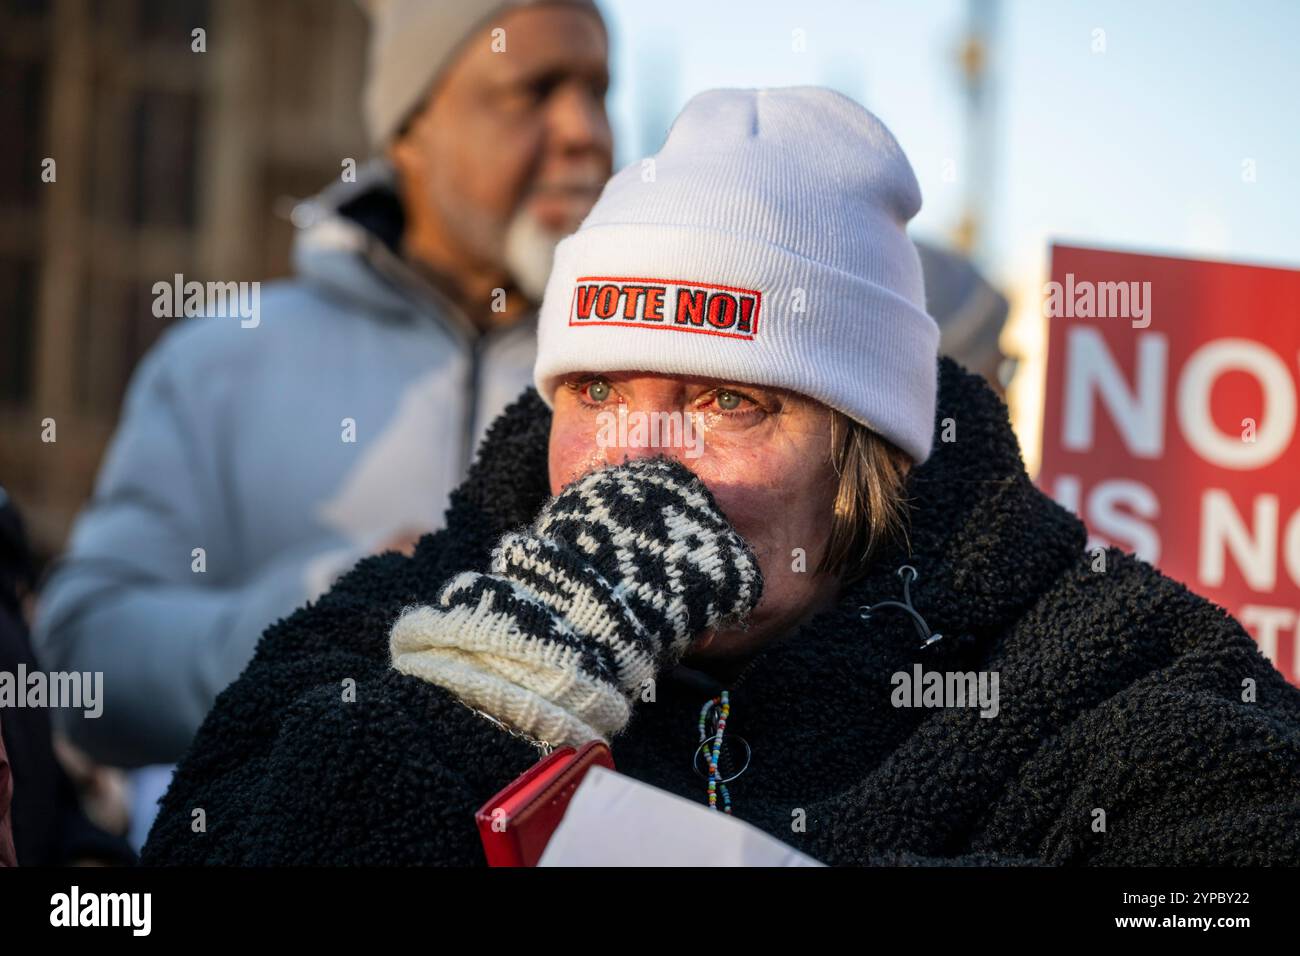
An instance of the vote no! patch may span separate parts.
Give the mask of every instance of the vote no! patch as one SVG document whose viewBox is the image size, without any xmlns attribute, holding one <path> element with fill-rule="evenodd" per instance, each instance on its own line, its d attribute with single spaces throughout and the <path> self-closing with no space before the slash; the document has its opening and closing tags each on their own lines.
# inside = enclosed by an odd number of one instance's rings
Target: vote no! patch
<svg viewBox="0 0 1300 956">
<path fill-rule="evenodd" d="M 589 276 L 577 278 L 572 296 L 569 317 L 569 326 L 594 326 L 607 325 L 670 329 L 752 340 L 757 332 L 761 300 L 761 292 L 728 286 L 681 280 Z"/>
</svg>

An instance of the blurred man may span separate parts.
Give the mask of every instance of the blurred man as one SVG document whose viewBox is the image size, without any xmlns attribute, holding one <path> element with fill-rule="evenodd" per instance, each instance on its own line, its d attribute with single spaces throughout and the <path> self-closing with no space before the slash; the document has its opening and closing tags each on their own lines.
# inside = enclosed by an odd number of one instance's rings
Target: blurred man
<svg viewBox="0 0 1300 956">
<path fill-rule="evenodd" d="M 486 427 L 530 381 L 535 345 L 535 310 L 557 241 L 579 224 L 611 171 L 611 135 L 603 103 L 608 79 L 605 26 L 591 1 L 429 3 L 422 0 L 372 2 L 372 41 L 364 106 L 372 146 L 384 159 L 295 210 L 297 278 L 262 289 L 255 323 L 211 316 L 178 323 L 143 361 L 130 388 L 121 424 L 103 465 L 93 500 L 78 521 L 67 557 L 44 590 L 36 638 L 44 667 L 105 673 L 103 716 L 68 725 L 72 738 L 97 759 L 128 767 L 176 760 L 219 692 L 243 670 L 264 628 L 327 588 L 333 578 L 370 552 L 409 548 L 420 533 L 436 526 Z"/>
</svg>

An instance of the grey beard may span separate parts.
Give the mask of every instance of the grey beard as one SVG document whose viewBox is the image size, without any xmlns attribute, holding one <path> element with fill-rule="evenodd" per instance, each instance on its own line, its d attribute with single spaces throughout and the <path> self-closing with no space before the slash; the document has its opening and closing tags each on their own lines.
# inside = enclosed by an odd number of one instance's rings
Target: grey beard
<svg viewBox="0 0 1300 956">
<path fill-rule="evenodd" d="M 531 214 L 522 210 L 515 214 L 508 227 L 505 240 L 504 264 L 521 292 L 534 303 L 541 303 L 552 266 L 555 249 L 562 237 L 543 228 Z"/>
</svg>

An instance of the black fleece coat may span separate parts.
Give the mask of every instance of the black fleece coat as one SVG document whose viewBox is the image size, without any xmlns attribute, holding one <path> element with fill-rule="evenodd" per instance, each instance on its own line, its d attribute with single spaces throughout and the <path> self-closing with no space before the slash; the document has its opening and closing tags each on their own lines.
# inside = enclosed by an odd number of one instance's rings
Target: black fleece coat
<svg viewBox="0 0 1300 956">
<path fill-rule="evenodd" d="M 731 786 L 734 814 L 826 863 L 1300 864 L 1300 698 L 1231 616 L 1130 555 L 1111 549 L 1100 571 L 1078 520 L 1034 487 L 1024 470 L 1004 405 L 981 380 L 943 359 L 936 422 L 952 418 L 956 434 L 910 475 L 910 546 L 893 545 L 833 608 L 757 655 L 732 686 L 729 729 L 752 746 L 752 765 Z M 411 559 L 393 553 L 364 560 L 321 599 L 268 629 L 245 673 L 220 696 L 175 775 L 142 856 L 147 864 L 484 864 L 473 811 L 538 758 L 535 749 L 466 709 L 439 687 L 390 669 L 387 632 L 405 605 L 435 602 L 443 582 L 462 569 L 483 570 L 501 533 L 529 522 L 547 498 L 548 411 L 531 388 L 495 422 L 465 483 L 453 496 L 446 529 L 423 538 Z M 661 677 L 653 702 L 640 702 L 612 750 L 619 771 L 704 804 L 706 784 L 691 768 L 700 707 L 715 689 L 701 674 L 682 668 Z M 891 674 L 924 670 L 995 671 L 999 676 L 999 714 L 987 719 L 975 708 L 896 708 Z M 947 637 L 924 651 L 906 614 L 880 611 L 864 624 L 858 607 L 900 597 L 899 565 L 919 570 L 911 597 L 931 628 Z"/>
</svg>

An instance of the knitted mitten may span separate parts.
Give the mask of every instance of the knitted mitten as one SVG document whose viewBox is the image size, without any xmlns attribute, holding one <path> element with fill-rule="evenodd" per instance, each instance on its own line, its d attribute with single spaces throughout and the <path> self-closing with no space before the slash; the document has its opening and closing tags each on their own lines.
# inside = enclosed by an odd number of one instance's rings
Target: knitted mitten
<svg viewBox="0 0 1300 956">
<path fill-rule="evenodd" d="M 702 631 L 740 620 L 757 604 L 763 586 L 757 561 L 748 546 L 723 517 L 703 482 L 677 461 L 655 457 L 603 469 L 574 482 L 546 504 L 529 530 L 505 534 L 492 553 L 491 573 L 463 572 L 445 586 L 436 605 L 407 608 L 390 632 L 393 667 L 439 685 L 516 731 L 558 746 L 612 736 L 625 726 L 636 697 L 661 668 L 671 666 Z"/>
</svg>

